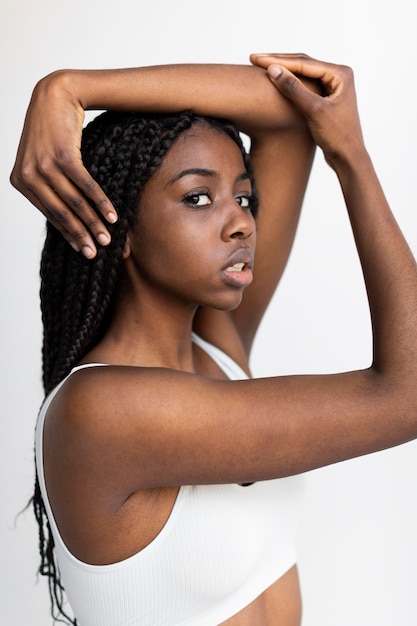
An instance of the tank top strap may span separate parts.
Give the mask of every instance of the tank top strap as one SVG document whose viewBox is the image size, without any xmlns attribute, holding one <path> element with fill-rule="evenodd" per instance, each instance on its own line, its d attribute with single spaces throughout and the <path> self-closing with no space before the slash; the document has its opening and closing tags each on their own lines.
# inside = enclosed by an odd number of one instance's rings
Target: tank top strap
<svg viewBox="0 0 417 626">
<path fill-rule="evenodd" d="M 227 354 L 217 347 L 203 339 L 193 332 L 192 337 L 193 342 L 209 355 L 213 360 L 222 370 L 230 380 L 241 380 L 249 378 L 246 372 Z"/>
</svg>

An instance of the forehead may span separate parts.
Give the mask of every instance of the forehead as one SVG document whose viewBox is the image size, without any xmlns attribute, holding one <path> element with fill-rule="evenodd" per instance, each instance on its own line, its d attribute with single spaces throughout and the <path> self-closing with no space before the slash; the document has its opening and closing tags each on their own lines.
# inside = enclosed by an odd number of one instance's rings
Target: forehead
<svg viewBox="0 0 417 626">
<path fill-rule="evenodd" d="M 159 178 L 169 179 L 175 176 L 178 172 L 190 168 L 205 168 L 218 172 L 231 173 L 239 175 L 246 170 L 242 155 L 239 147 L 227 134 L 210 127 L 196 125 L 179 136 L 167 153 L 157 173 Z"/>
</svg>

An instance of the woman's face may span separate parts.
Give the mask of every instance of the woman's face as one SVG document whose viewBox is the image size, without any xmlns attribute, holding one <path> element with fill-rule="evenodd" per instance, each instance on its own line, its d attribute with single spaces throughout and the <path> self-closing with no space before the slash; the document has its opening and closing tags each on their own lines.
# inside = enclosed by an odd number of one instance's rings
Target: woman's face
<svg viewBox="0 0 417 626">
<path fill-rule="evenodd" d="M 161 166 L 144 187 L 135 224 L 129 235 L 131 255 L 141 280 L 152 289 L 161 290 L 187 303 L 229 310 L 235 308 L 240 302 L 243 290 L 252 280 L 253 257 L 256 237 L 254 219 L 250 211 L 251 185 L 239 148 L 226 134 L 205 126 L 197 125 L 182 134 L 168 152 Z"/>
</svg>

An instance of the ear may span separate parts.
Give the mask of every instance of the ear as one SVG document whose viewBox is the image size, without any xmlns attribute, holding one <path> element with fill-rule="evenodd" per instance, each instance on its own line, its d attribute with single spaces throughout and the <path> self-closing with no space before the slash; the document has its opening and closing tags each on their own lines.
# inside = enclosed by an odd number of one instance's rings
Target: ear
<svg viewBox="0 0 417 626">
<path fill-rule="evenodd" d="M 128 232 L 125 243 L 122 256 L 123 260 L 126 260 L 131 254 L 131 250 L 130 233 Z"/>
</svg>

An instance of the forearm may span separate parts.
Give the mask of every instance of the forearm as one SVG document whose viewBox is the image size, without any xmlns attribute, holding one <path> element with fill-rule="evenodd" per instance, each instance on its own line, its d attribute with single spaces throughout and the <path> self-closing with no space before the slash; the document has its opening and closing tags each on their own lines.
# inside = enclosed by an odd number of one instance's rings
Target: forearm
<svg viewBox="0 0 417 626">
<path fill-rule="evenodd" d="M 116 220 L 116 210 L 81 162 L 80 145 L 85 110 L 116 109 L 160 113 L 190 109 L 199 114 L 229 118 L 242 131 L 261 143 L 272 132 L 305 127 L 304 119 L 287 99 L 280 94 L 270 82 L 264 69 L 250 66 L 214 65 L 171 65 L 132 69 L 110 70 L 60 70 L 45 77 L 36 85 L 27 114 L 10 182 L 40 210 L 75 248 L 90 258 L 96 254 L 95 239 L 104 245 L 110 241 L 110 234 L 91 207 L 90 201 L 109 222 Z"/>
<path fill-rule="evenodd" d="M 267 70 L 271 79 L 305 116 L 314 140 L 322 148 L 325 158 L 338 175 L 346 202 L 362 266 L 367 289 L 373 326 L 374 342 L 374 361 L 372 371 L 380 375 L 388 388 L 401 386 L 406 391 L 410 406 L 415 407 L 415 389 L 417 378 L 417 274 L 416 263 L 390 210 L 365 147 L 357 107 L 353 73 L 350 68 L 321 62 L 302 55 L 267 55 L 254 59 Z M 295 74 L 307 75 L 321 80 L 323 97 L 319 97 L 306 90 Z"/>
<path fill-rule="evenodd" d="M 389 207 L 367 152 L 363 148 L 357 151 L 348 159 L 343 158 L 334 166 L 340 181 L 345 198 L 362 267 L 368 295 L 373 325 L 374 345 L 374 367 L 377 372 L 399 375 L 404 381 L 408 379 L 415 382 L 417 373 L 417 267 L 414 259 Z"/>
<path fill-rule="evenodd" d="M 184 64 L 113 70 L 61 70 L 50 75 L 38 84 L 38 90 L 46 87 L 61 91 L 63 98 L 69 96 L 75 99 L 84 110 L 95 109 L 139 110 L 145 112 L 169 112 L 190 109 L 199 114 L 230 118 L 241 130 L 250 134 L 304 123 L 289 101 L 280 94 L 269 81 L 264 70 L 257 67 L 241 65 Z"/>
</svg>

